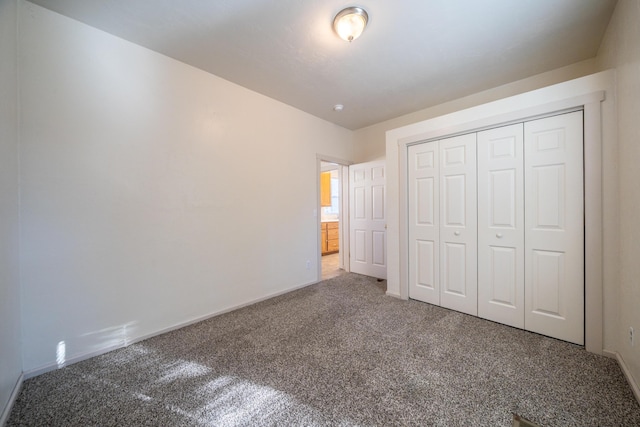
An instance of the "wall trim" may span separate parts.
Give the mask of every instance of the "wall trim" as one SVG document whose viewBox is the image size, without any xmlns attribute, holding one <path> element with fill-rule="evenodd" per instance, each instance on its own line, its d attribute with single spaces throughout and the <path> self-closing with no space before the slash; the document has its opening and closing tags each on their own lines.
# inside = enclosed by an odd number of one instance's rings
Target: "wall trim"
<svg viewBox="0 0 640 427">
<path fill-rule="evenodd" d="M 0 426 L 4 426 L 8 420 L 14 405 L 20 392 L 22 388 L 23 383 L 25 379 L 23 374 L 20 375 L 13 389 L 9 399 L 0 417 Z"/>
<path fill-rule="evenodd" d="M 617 352 L 607 352 L 615 354 L 615 358 L 617 361 L 628 383 L 631 388 L 634 395 L 638 403 L 640 404 L 640 386 L 636 381 L 627 365 L 624 360 L 621 354 Z"/>
<path fill-rule="evenodd" d="M 66 360 L 63 367 L 59 367 L 57 363 L 53 362 L 33 369 L 28 370 L 23 373 L 24 380 L 32 378 L 91 358 L 102 355 L 121 348 L 127 347 L 133 344 L 179 329 L 201 322 L 226 313 L 230 312 L 291 292 L 319 283 L 321 281 L 312 281 L 301 285 L 298 285 L 288 289 L 272 293 L 264 296 L 201 316 L 162 329 L 139 337 L 133 338 L 124 343 L 104 347 L 94 351 L 77 355 Z"/>
</svg>

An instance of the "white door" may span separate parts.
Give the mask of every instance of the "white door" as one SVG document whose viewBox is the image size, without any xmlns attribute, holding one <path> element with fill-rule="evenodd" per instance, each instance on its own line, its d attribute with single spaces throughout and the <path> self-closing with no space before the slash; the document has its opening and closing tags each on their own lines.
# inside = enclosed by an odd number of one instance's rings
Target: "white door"
<svg viewBox="0 0 640 427">
<path fill-rule="evenodd" d="M 411 146 L 408 149 L 408 172 L 409 234 L 410 238 L 409 247 L 410 270 L 409 275 L 409 297 L 415 299 L 440 306 L 439 265 L 439 180 L 438 141 Z"/>
<path fill-rule="evenodd" d="M 487 319 L 519 328 L 524 329 L 524 228 L 524 200 L 523 123 L 489 130 L 478 133 L 477 159 L 478 169 L 478 316 Z"/>
<path fill-rule="evenodd" d="M 582 345 L 584 341 L 584 253 L 583 148 L 583 117 L 581 111 L 528 122 L 524 124 L 525 146 L 525 237 L 525 329 Z"/>
<path fill-rule="evenodd" d="M 439 238 L 440 242 L 440 296 L 441 306 L 477 316 L 477 234 L 476 169 L 476 133 L 439 140 L 440 218 Z"/>
<path fill-rule="evenodd" d="M 385 182 L 385 161 L 370 162 L 349 166 L 350 234 L 350 271 L 356 273 L 379 278 L 386 279 L 387 269 L 386 242 Z"/>
</svg>

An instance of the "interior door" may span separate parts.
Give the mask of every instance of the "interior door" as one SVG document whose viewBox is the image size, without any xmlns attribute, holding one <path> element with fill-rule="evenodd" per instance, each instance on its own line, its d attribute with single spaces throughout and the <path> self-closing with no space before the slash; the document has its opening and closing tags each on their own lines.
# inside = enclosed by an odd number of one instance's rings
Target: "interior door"
<svg viewBox="0 0 640 427">
<path fill-rule="evenodd" d="M 441 306 L 477 316 L 477 202 L 476 179 L 476 133 L 449 138 L 439 141 L 440 219 L 439 235 L 440 245 L 440 296 Z"/>
<path fill-rule="evenodd" d="M 524 124 L 525 146 L 525 237 L 525 329 L 582 345 L 584 341 L 584 213 L 583 178 L 583 113 L 580 111 L 528 122 Z"/>
<path fill-rule="evenodd" d="M 409 297 L 415 299 L 440 306 L 439 265 L 439 178 L 438 141 L 424 143 L 408 147 L 408 182 L 409 250 L 410 267 L 409 274 Z"/>
<path fill-rule="evenodd" d="M 524 329 L 524 196 L 523 123 L 478 132 L 477 150 L 478 180 L 478 316 L 487 319 L 519 328 Z"/>
<path fill-rule="evenodd" d="M 349 168 L 349 196 L 350 206 L 349 210 L 350 226 L 350 271 L 369 276 L 386 279 L 387 271 L 386 238 L 385 185 L 385 161 L 376 161 L 352 165 Z"/>
</svg>

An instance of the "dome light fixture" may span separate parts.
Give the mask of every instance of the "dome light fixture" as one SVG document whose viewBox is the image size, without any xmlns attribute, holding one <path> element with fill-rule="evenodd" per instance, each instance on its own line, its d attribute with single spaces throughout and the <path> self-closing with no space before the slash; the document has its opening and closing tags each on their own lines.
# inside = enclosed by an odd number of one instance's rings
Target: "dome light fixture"
<svg viewBox="0 0 640 427">
<path fill-rule="evenodd" d="M 359 7 L 349 7 L 340 11 L 334 18 L 333 25 L 335 31 L 339 37 L 346 41 L 350 42 L 358 38 L 364 30 L 368 21 L 368 15 L 366 11 Z"/>
</svg>

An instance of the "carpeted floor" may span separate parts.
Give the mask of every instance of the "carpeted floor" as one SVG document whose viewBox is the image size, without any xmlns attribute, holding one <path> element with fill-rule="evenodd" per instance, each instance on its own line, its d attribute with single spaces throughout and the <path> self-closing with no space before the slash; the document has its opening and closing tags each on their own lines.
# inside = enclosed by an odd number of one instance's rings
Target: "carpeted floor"
<svg viewBox="0 0 640 427">
<path fill-rule="evenodd" d="M 401 425 L 430 426 L 511 426 L 514 412 L 542 426 L 640 426 L 640 408 L 615 361 L 588 353 L 577 346 L 415 301 L 401 301 L 384 295 L 384 282 L 351 273 L 345 275 L 148 340 L 26 381 L 8 422 L 8 426 L 172 426 L 303 425 L 378 426 Z"/>
</svg>

